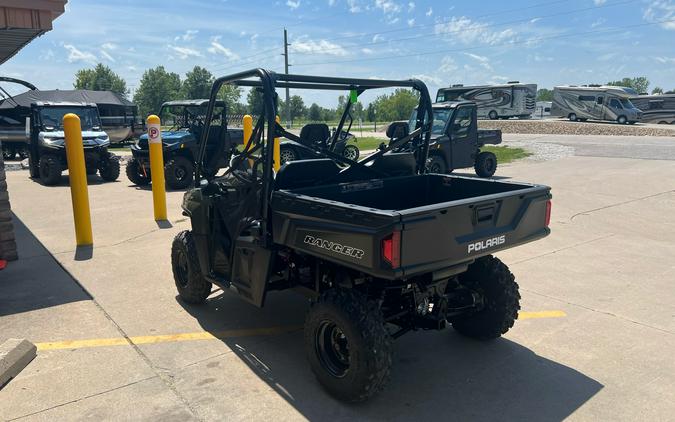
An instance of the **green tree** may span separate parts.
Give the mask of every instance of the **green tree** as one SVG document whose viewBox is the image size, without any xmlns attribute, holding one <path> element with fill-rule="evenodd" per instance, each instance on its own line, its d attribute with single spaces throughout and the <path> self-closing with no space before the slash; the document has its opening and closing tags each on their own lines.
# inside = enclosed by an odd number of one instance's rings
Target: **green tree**
<svg viewBox="0 0 675 422">
<path fill-rule="evenodd" d="M 374 102 L 374 106 L 377 111 L 377 115 L 378 119 L 387 121 L 406 120 L 408 119 L 412 111 L 419 101 L 419 94 L 410 90 L 402 88 L 400 88 L 390 95 L 385 94 L 378 96 Z"/>
<path fill-rule="evenodd" d="M 620 86 L 632 88 L 639 93 L 643 93 L 648 92 L 649 80 L 645 77 L 642 76 L 638 77 L 630 78 L 626 77 L 621 80 L 608 82 L 607 85 L 616 86 Z"/>
<path fill-rule="evenodd" d="M 294 95 L 289 98 L 290 108 L 290 116 L 291 120 L 301 117 L 305 115 L 307 111 L 302 98 L 298 95 Z"/>
<path fill-rule="evenodd" d="M 545 88 L 542 88 L 537 91 L 537 101 L 552 101 L 553 99 L 553 91 Z"/>
<path fill-rule="evenodd" d="M 75 80 L 74 87 L 77 89 L 85 89 L 99 91 L 112 91 L 117 93 L 126 98 L 128 91 L 125 80 L 115 73 L 107 66 L 99 63 L 92 69 L 82 69 L 78 70 L 75 76 Z"/>
<path fill-rule="evenodd" d="M 308 111 L 308 116 L 309 120 L 314 121 L 320 121 L 321 119 L 321 108 L 318 104 L 314 103 L 312 103 Z"/>
<path fill-rule="evenodd" d="M 654 94 L 663 94 L 664 92 L 664 90 L 658 86 L 654 88 L 651 93 Z"/>
<path fill-rule="evenodd" d="M 263 95 L 260 91 L 255 88 L 251 88 L 247 95 L 247 102 L 248 108 L 247 112 L 253 115 L 258 116 L 262 115 L 263 107 Z"/>
<path fill-rule="evenodd" d="M 196 65 L 192 70 L 186 73 L 181 89 L 181 94 L 184 99 L 205 99 L 210 97 L 211 88 L 214 81 L 214 77 L 211 72 L 206 69 Z"/>
<path fill-rule="evenodd" d="M 179 74 L 167 72 L 163 66 L 159 66 L 153 69 L 149 69 L 144 72 L 140 81 L 139 86 L 134 96 L 134 101 L 138 107 L 141 116 L 146 116 L 151 113 L 158 113 L 162 103 L 180 98 L 181 86 Z"/>
<path fill-rule="evenodd" d="M 376 109 L 375 104 L 371 102 L 368 106 L 366 111 L 366 115 L 367 121 L 372 122 L 376 121 Z"/>
</svg>

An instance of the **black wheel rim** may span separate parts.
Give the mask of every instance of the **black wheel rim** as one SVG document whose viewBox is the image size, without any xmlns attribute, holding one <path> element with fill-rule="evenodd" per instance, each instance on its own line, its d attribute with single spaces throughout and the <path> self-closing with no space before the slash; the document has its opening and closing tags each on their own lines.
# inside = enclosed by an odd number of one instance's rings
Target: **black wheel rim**
<svg viewBox="0 0 675 422">
<path fill-rule="evenodd" d="M 187 172 L 185 168 L 181 166 L 177 166 L 174 171 L 175 179 L 181 181 L 185 179 L 187 175 Z"/>
<path fill-rule="evenodd" d="M 357 153 L 356 152 L 355 148 L 351 147 L 352 146 L 347 146 L 345 149 L 343 154 L 345 158 L 346 158 L 353 161 L 356 160 Z"/>
<path fill-rule="evenodd" d="M 295 159 L 294 155 L 291 151 L 287 150 L 282 150 L 280 153 L 280 158 L 281 164 L 285 164 L 287 162 L 292 161 Z"/>
<path fill-rule="evenodd" d="M 337 378 L 341 378 L 345 376 L 349 369 L 350 364 L 349 343 L 343 331 L 332 321 L 325 320 L 320 323 L 315 335 L 315 349 L 321 365 L 330 375 Z"/>
<path fill-rule="evenodd" d="M 178 284 L 183 288 L 187 287 L 189 281 L 188 274 L 188 267 L 187 256 L 182 250 L 178 255 L 176 266 L 177 280 Z"/>
</svg>

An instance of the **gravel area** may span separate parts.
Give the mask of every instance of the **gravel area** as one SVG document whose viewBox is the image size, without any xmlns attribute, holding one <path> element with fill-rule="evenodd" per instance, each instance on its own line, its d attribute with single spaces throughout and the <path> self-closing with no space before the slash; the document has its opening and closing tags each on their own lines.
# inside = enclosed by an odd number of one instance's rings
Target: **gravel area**
<svg viewBox="0 0 675 422">
<path fill-rule="evenodd" d="M 643 124 L 629 125 L 621 125 L 611 122 L 602 123 L 580 122 L 574 122 L 553 119 L 549 120 L 479 120 L 479 128 L 484 129 L 500 129 L 504 133 L 533 134 L 576 135 L 600 135 L 623 136 L 675 136 L 675 125 L 647 125 Z"/>
</svg>

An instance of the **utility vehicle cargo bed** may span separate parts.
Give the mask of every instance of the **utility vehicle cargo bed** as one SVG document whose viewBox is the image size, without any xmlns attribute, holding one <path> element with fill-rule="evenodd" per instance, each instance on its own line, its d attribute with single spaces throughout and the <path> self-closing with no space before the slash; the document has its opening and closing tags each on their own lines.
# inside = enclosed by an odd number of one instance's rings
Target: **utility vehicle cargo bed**
<svg viewBox="0 0 675 422">
<path fill-rule="evenodd" d="M 433 271 L 448 273 L 452 267 L 462 267 L 477 257 L 546 236 L 549 232 L 547 220 L 550 214 L 550 188 L 546 186 L 455 176 L 430 174 L 276 191 L 273 196 L 274 242 L 300 251 L 334 261 L 375 276 L 391 279 L 412 276 Z"/>
</svg>

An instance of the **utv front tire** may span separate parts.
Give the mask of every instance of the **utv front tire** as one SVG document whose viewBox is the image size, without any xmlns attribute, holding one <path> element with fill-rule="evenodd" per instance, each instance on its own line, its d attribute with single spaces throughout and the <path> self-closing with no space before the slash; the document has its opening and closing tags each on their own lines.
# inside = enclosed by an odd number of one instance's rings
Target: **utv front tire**
<svg viewBox="0 0 675 422">
<path fill-rule="evenodd" d="M 491 255 L 475 259 L 466 272 L 459 275 L 460 284 L 478 293 L 483 298 L 483 304 L 481 309 L 475 312 L 459 316 L 451 321 L 454 329 L 465 336 L 482 340 L 494 339 L 504 334 L 511 328 L 518 317 L 520 294 L 513 275 L 506 265 Z"/>
<path fill-rule="evenodd" d="M 311 368 L 321 385 L 333 396 L 346 402 L 362 402 L 379 392 L 387 383 L 390 375 L 393 350 L 391 337 L 385 328 L 383 316 L 379 310 L 367 301 L 363 295 L 353 290 L 339 289 L 332 289 L 323 293 L 311 307 L 306 318 L 304 329 L 305 348 Z"/>
<path fill-rule="evenodd" d="M 184 189 L 192 185 L 193 179 L 194 166 L 192 162 L 187 158 L 183 156 L 173 156 L 165 165 L 165 177 L 167 185 L 172 189 Z"/>
<path fill-rule="evenodd" d="M 486 151 L 479 153 L 476 159 L 474 167 L 475 171 L 478 176 L 487 178 L 493 176 L 496 171 L 497 167 L 497 158 L 495 154 L 491 152 Z"/>
<path fill-rule="evenodd" d="M 205 279 L 201 273 L 195 243 L 190 231 L 185 230 L 176 235 L 172 244 L 171 257 L 172 268 L 174 279 L 180 298 L 186 302 L 192 304 L 199 304 L 204 303 L 206 299 L 210 294 L 212 285 Z"/>
<path fill-rule="evenodd" d="M 44 155 L 40 158 L 39 165 L 39 173 L 41 182 L 45 185 L 51 186 L 60 183 L 63 167 L 60 161 L 57 157 L 50 155 Z"/>
<path fill-rule="evenodd" d="M 447 167 L 445 161 L 442 156 L 436 155 L 432 155 L 429 159 L 428 167 L 430 173 L 443 174 L 447 173 Z"/>
<path fill-rule="evenodd" d="M 109 182 L 115 181 L 118 179 L 120 172 L 120 166 L 119 157 L 109 152 L 107 157 L 101 164 L 98 170 L 100 176 L 104 181 Z"/>
<path fill-rule="evenodd" d="M 136 185 L 140 186 L 144 186 L 149 184 L 151 180 L 149 172 L 149 168 L 144 170 L 141 166 L 141 164 L 136 158 L 132 158 L 127 162 L 126 169 L 126 174 L 129 180 Z"/>
</svg>

